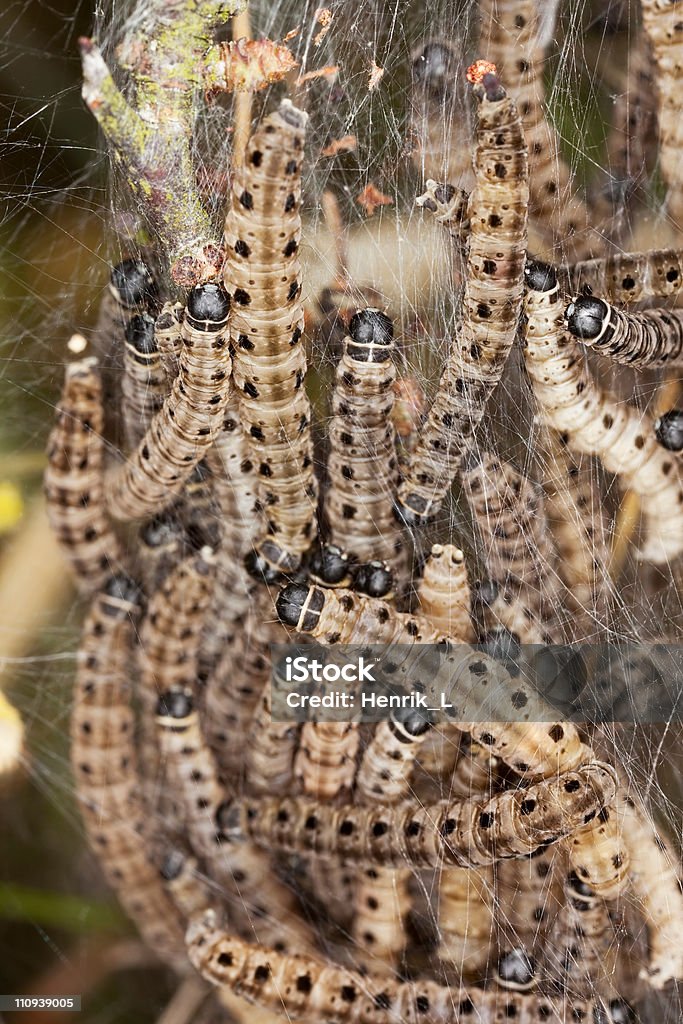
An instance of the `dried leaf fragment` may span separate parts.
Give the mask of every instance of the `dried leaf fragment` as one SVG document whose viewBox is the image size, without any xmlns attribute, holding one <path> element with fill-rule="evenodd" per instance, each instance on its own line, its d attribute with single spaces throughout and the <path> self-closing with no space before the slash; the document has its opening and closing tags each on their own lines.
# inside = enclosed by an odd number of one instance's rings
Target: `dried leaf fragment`
<svg viewBox="0 0 683 1024">
<path fill-rule="evenodd" d="M 308 81 L 323 77 L 330 77 L 335 76 L 339 70 L 339 65 L 329 65 L 320 69 L 307 72 L 301 75 L 297 78 L 296 85 L 300 85 Z"/>
<path fill-rule="evenodd" d="M 316 46 L 319 46 L 329 31 L 333 18 L 333 12 L 328 8 L 319 8 L 315 14 L 315 19 L 321 26 L 321 30 L 314 38 L 314 42 Z"/>
<path fill-rule="evenodd" d="M 357 137 L 354 135 L 347 135 L 338 139 L 334 139 L 321 151 L 321 155 L 325 157 L 333 157 L 340 153 L 355 151 L 357 147 Z"/>
<path fill-rule="evenodd" d="M 377 86 L 385 74 L 385 70 L 376 64 L 374 58 L 371 63 L 368 85 L 368 91 L 373 91 Z"/>
<path fill-rule="evenodd" d="M 379 207 L 389 205 L 393 205 L 394 199 L 380 192 L 373 183 L 369 183 L 356 198 L 356 202 L 365 210 L 367 218 L 373 216 L 375 211 Z"/>
</svg>

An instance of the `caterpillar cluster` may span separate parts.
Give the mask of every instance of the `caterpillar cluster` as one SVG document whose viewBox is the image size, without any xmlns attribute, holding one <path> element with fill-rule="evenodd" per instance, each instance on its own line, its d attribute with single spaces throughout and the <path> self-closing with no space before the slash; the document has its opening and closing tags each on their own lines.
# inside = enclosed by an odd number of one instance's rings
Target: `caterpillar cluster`
<svg viewBox="0 0 683 1024">
<path fill-rule="evenodd" d="M 621 777 L 618 752 L 607 757 L 601 730 L 569 720 L 539 691 L 533 648 L 592 638 L 611 640 L 603 609 L 613 564 L 585 484 L 594 464 L 640 498 L 644 527 L 638 558 L 666 575 L 683 550 L 682 415 L 673 404 L 650 415 L 606 390 L 593 358 L 640 367 L 680 362 L 680 313 L 625 308 L 638 301 L 675 295 L 682 273 L 678 250 L 605 257 L 588 229 L 590 202 L 577 194 L 544 111 L 536 6 L 481 0 L 482 38 L 501 67 L 478 61 L 469 71 L 475 110 L 459 144 L 438 119 L 470 105 L 453 77 L 459 56 L 450 43 L 426 39 L 412 54 L 413 165 L 423 174 L 416 207 L 443 228 L 449 250 L 450 341 L 436 392 L 429 403 L 405 369 L 400 315 L 377 299 L 356 308 L 344 293 L 343 338 L 333 375 L 315 361 L 300 254 L 305 238 L 303 171 L 308 160 L 305 74 L 275 108 L 268 99 L 243 152 L 231 165 L 222 245 L 204 239 L 204 219 L 189 241 L 145 261 L 130 255 L 115 266 L 89 355 L 69 365 L 48 452 L 45 492 L 52 529 L 90 606 L 82 633 L 72 719 L 72 762 L 86 831 L 105 873 L 145 941 L 180 975 L 194 968 L 223 996 L 236 995 L 294 1021 L 373 1022 L 542 1021 L 633 1024 L 638 982 L 657 990 L 683 977 L 675 936 L 683 929 L 683 903 L 673 854 Z M 277 719 L 274 694 L 287 686 L 287 656 L 272 647 L 304 642 L 334 665 L 343 645 L 391 648 L 394 686 L 448 696 L 448 717 L 395 710 L 386 721 Z M 489 429 L 492 396 L 504 390 L 509 375 L 533 409 L 531 433 L 546 431 L 550 456 L 524 462 Z M 543 262 L 529 249 L 528 225 L 543 241 L 557 265 Z M 150 209 L 150 234 L 162 247 L 168 224 Z M 462 517 L 438 518 L 455 484 Z M 629 958 L 644 927 L 649 949 L 633 971 Z M 631 903 L 634 920 L 617 918 L 622 901 Z M 100 107 L 85 61 L 90 106 Z M 572 335 L 593 347 L 590 363 Z"/>
</svg>

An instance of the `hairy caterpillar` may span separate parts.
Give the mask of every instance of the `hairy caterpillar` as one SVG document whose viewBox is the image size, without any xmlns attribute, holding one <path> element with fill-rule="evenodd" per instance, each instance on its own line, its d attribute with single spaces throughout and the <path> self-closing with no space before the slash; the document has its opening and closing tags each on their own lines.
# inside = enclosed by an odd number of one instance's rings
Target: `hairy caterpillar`
<svg viewBox="0 0 683 1024">
<path fill-rule="evenodd" d="M 316 484 L 313 472 L 309 404 L 304 387 L 306 359 L 302 343 L 303 317 L 299 258 L 301 165 L 307 116 L 285 99 L 277 112 L 270 114 L 250 138 L 244 163 L 235 169 L 230 205 L 225 226 L 226 262 L 223 281 L 232 299 L 231 339 L 234 352 L 234 380 L 240 403 L 240 418 L 257 465 L 270 542 L 257 544 L 258 564 L 280 572 L 296 569 L 303 553 L 313 541 L 316 509 Z"/>
<path fill-rule="evenodd" d="M 109 882 L 115 890 L 122 905 L 152 949 L 180 971 L 186 968 L 181 920 L 163 887 L 157 871 L 148 858 L 149 839 L 140 792 L 134 744 L 134 716 L 130 704 L 129 673 L 133 636 L 132 618 L 139 613 L 139 594 L 136 585 L 126 576 L 114 576 L 95 597 L 84 625 L 78 653 L 78 663 L 71 726 L 71 758 L 82 815 L 90 841 Z"/>
<path fill-rule="evenodd" d="M 592 762 L 573 771 L 520 788 L 494 794 L 489 800 L 445 801 L 431 805 L 412 803 L 359 807 L 351 805 L 336 807 L 302 798 L 267 798 L 227 801 L 221 820 L 222 832 L 228 840 L 243 841 L 250 838 L 279 849 L 322 856 L 332 855 L 356 862 L 384 866 L 453 864 L 473 868 L 509 857 L 525 856 L 581 829 L 614 799 L 616 783 L 614 769 L 600 762 Z"/>
<path fill-rule="evenodd" d="M 108 517 L 104 485 L 104 460 L 102 387 L 95 358 L 87 358 L 66 366 L 64 387 L 47 447 L 48 464 L 44 476 L 44 490 L 48 520 L 62 551 L 69 563 L 80 591 L 87 593 L 102 585 L 122 559 L 122 548 Z"/>
<path fill-rule="evenodd" d="M 617 999 L 607 1006 L 595 1001 L 574 1000 L 563 1002 L 534 993 L 443 986 L 433 981 L 405 982 L 390 978 L 367 976 L 305 957 L 287 956 L 241 941 L 218 927 L 215 913 L 210 911 L 192 922 L 187 934 L 188 954 L 195 968 L 214 985 L 232 990 L 259 1005 L 285 1015 L 291 1020 L 316 1021 L 323 1019 L 330 1024 L 388 1024 L 399 1020 L 408 1024 L 455 1024 L 470 1015 L 481 1024 L 492 1024 L 504 1018 L 514 1018 L 521 1024 L 540 1024 L 547 1021 L 583 1020 L 590 1024 L 635 1024 L 636 1019 L 628 1005 Z"/>
<path fill-rule="evenodd" d="M 475 164 L 477 183 L 471 196 L 469 211 L 471 225 L 462 326 L 457 329 L 437 394 L 421 433 L 420 439 L 406 466 L 398 497 L 400 515 L 408 524 L 419 524 L 431 518 L 438 510 L 466 451 L 471 447 L 473 430 L 480 420 L 489 397 L 499 381 L 514 338 L 521 309 L 528 198 L 528 172 L 526 147 L 517 110 L 496 77 L 488 74 L 473 90 L 479 102 Z"/>
<path fill-rule="evenodd" d="M 574 295 L 595 294 L 602 296 L 604 300 L 619 306 L 628 306 L 643 300 L 654 298 L 666 298 L 676 295 L 683 286 L 683 250 L 665 249 L 645 252 L 617 253 L 611 256 L 578 262 L 567 267 L 560 268 L 559 275 L 564 291 Z"/>
<path fill-rule="evenodd" d="M 158 701 L 156 719 L 160 744 L 165 760 L 166 775 L 183 807 L 187 833 L 195 854 L 205 860 L 213 880 L 225 886 L 229 892 L 239 897 L 231 912 L 248 935 L 256 932 L 261 942 L 276 941 L 281 949 L 289 948 L 286 932 L 294 937 L 294 948 L 306 949 L 311 941 L 307 926 L 297 914 L 293 896 L 274 874 L 267 854 L 249 843 L 242 847 L 218 843 L 216 819 L 220 812 L 222 793 L 213 757 L 203 738 L 193 700 L 187 690 L 175 689 L 162 694 Z"/>
<path fill-rule="evenodd" d="M 189 294 L 181 328 L 182 342 L 179 371 L 170 393 L 137 448 L 111 480 L 109 498 L 112 514 L 120 520 L 147 518 L 165 508 L 182 488 L 199 461 L 203 458 L 218 434 L 230 392 L 231 359 L 227 343 L 228 296 L 221 286 L 214 284 L 196 286 Z"/>
<path fill-rule="evenodd" d="M 418 588 L 419 605 L 423 614 L 441 634 L 467 642 L 474 640 L 474 633 L 470 617 L 471 596 L 467 568 L 463 552 L 453 544 L 433 545 L 425 563 L 423 575 Z"/>
<path fill-rule="evenodd" d="M 162 406 L 168 391 L 167 383 L 155 337 L 155 321 L 148 313 L 133 315 L 126 326 L 122 381 L 122 413 L 125 437 L 129 449 L 134 449 L 145 434 L 154 416 Z"/>
<path fill-rule="evenodd" d="M 579 296 L 570 303 L 566 311 L 566 322 L 569 332 L 587 347 L 618 362 L 636 368 L 661 366 L 680 363 L 683 351 L 683 314 L 675 310 L 670 311 L 654 309 L 641 312 L 621 311 L 596 296 Z"/>
<path fill-rule="evenodd" d="M 652 428 L 648 428 L 647 419 L 633 407 L 613 399 L 596 384 L 575 345 L 562 331 L 562 307 L 555 272 L 547 265 L 531 262 L 527 269 L 527 278 L 525 358 L 536 396 L 546 422 L 561 433 L 562 440 L 570 450 L 598 454 L 606 469 L 619 475 L 626 486 L 641 496 L 642 509 L 647 523 L 647 539 L 638 557 L 657 562 L 668 562 L 683 550 L 683 493 L 675 460 L 658 446 Z"/>
<path fill-rule="evenodd" d="M 342 357 L 337 367 L 329 436 L 330 449 L 327 465 L 330 482 L 324 505 L 332 541 L 360 561 L 385 560 L 395 573 L 406 565 L 406 548 L 392 511 L 398 479 L 398 466 L 393 425 L 391 421 L 396 375 L 393 359 L 393 327 L 389 318 L 377 309 L 365 309 L 355 313 L 351 319 Z"/>
</svg>

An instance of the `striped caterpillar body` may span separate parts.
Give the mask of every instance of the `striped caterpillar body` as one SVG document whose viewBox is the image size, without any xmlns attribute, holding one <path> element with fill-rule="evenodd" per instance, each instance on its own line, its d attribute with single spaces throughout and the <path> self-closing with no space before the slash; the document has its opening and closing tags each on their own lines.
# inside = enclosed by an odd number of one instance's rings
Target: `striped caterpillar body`
<svg viewBox="0 0 683 1024">
<path fill-rule="evenodd" d="M 95 598 L 85 623 L 79 648 L 74 703 L 71 721 L 71 758 L 82 815 L 90 841 L 106 876 L 124 908 L 146 941 L 165 960 L 181 971 L 186 968 L 181 920 L 163 887 L 157 872 L 148 858 L 149 838 L 142 805 L 134 746 L 134 720 L 128 683 L 133 636 L 132 617 L 139 613 L 139 592 L 128 577 L 114 576 Z"/>
<path fill-rule="evenodd" d="M 206 679 L 202 705 L 202 724 L 208 742 L 214 753 L 222 775 L 236 779 L 242 775 L 245 763 L 242 739 L 253 724 L 253 717 L 265 685 L 269 682 L 271 670 L 270 645 L 286 642 L 286 633 L 278 622 L 269 621 L 272 604 L 266 590 L 256 595 L 253 605 L 244 618 L 233 623 L 229 634 L 225 640 L 222 653 Z"/>
<path fill-rule="evenodd" d="M 406 944 L 405 923 L 411 904 L 409 888 L 410 869 L 371 867 L 363 868 L 357 883 L 352 931 L 359 948 L 355 955 L 377 972 L 392 971 Z M 368 806 L 378 799 L 385 804 L 395 804 L 408 795 L 410 777 L 417 755 L 431 728 L 430 717 L 417 710 L 393 712 L 389 720 L 376 723 L 373 736 L 363 755 L 356 778 L 355 799 Z"/>
<path fill-rule="evenodd" d="M 485 968 L 490 955 L 493 930 L 493 903 L 494 881 L 493 867 L 484 867 L 478 869 L 462 867 L 444 867 L 440 874 L 438 894 L 438 955 L 442 964 L 452 966 L 458 973 L 467 978 L 479 975 Z M 453 774 L 449 781 L 448 799 L 482 800 L 492 792 L 496 779 L 497 759 L 486 749 L 475 743 L 463 743 Z M 495 870 L 501 870 L 502 861 Z"/>
<path fill-rule="evenodd" d="M 451 543 L 446 545 L 433 545 L 424 567 L 423 575 L 418 588 L 419 605 L 423 614 L 440 633 L 456 640 L 470 642 L 475 638 L 470 616 L 471 599 L 467 567 L 463 552 Z"/>
<path fill-rule="evenodd" d="M 176 848 L 168 851 L 160 868 L 160 875 L 168 892 L 182 917 L 186 922 L 196 915 L 208 909 L 213 901 L 209 886 L 202 879 L 197 860 L 183 850 Z"/>
<path fill-rule="evenodd" d="M 181 325 L 184 314 L 184 307 L 179 303 L 166 302 L 155 321 L 155 341 L 166 377 L 169 388 L 178 373 L 180 356 L 182 346 Z"/>
<path fill-rule="evenodd" d="M 594 294 L 602 296 L 604 300 L 620 307 L 632 305 L 646 299 L 671 297 L 677 294 L 683 286 L 683 250 L 665 249 L 646 252 L 620 253 L 607 257 L 578 262 L 560 269 L 559 274 L 565 292 L 576 295 Z"/>
<path fill-rule="evenodd" d="M 551 927 L 559 907 L 561 894 L 554 865 L 558 857 L 558 848 L 554 846 L 538 851 L 526 858 L 501 862 L 495 866 L 495 914 L 498 927 L 498 948 L 508 948 L 511 941 L 521 945 L 534 956 L 539 948 L 547 947 L 550 941 Z"/>
<path fill-rule="evenodd" d="M 551 935 L 546 936 L 546 970 L 562 989 L 581 995 L 588 995 L 594 991 L 605 993 L 614 988 L 614 982 L 617 942 L 614 925 L 605 902 L 594 894 L 590 888 L 578 879 L 574 873 L 570 873 L 564 883 L 564 900 L 553 923 Z"/>
<path fill-rule="evenodd" d="M 231 361 L 227 341 L 228 296 L 220 285 L 206 284 L 194 288 L 189 294 L 182 326 L 182 345 L 178 375 L 167 398 L 138 446 L 112 479 L 109 495 L 112 514 L 121 521 L 148 518 L 164 509 L 180 491 L 199 461 L 203 458 L 217 436 L 230 392 Z"/>
<path fill-rule="evenodd" d="M 210 911 L 192 922 L 187 934 L 188 954 L 193 965 L 213 985 L 231 990 L 260 1006 L 286 1016 L 288 1020 L 318 1022 L 322 1020 L 330 1024 L 456 1024 L 470 1016 L 480 1024 L 496 1024 L 501 1020 L 514 1018 L 520 1024 L 541 1024 L 547 1022 L 584 1021 L 588 1024 L 635 1024 L 636 1019 L 628 1005 L 617 999 L 607 1006 L 595 1001 L 574 1000 L 562 1002 L 534 993 L 443 986 L 433 981 L 405 982 L 391 978 L 367 976 L 305 957 L 288 956 L 241 941 L 220 929 L 215 914 Z"/>
<path fill-rule="evenodd" d="M 545 116 L 543 71 L 547 55 L 537 42 L 540 10 L 534 0 L 480 0 L 481 21 L 480 50 L 497 67 L 497 72 L 506 83 L 520 113 L 529 153 L 529 210 L 534 230 L 549 235 L 548 242 L 555 248 L 561 248 L 575 258 L 589 255 L 593 246 L 600 240 L 587 238 L 590 221 L 585 202 L 577 196 L 570 169 L 560 154 L 557 135 Z"/>
<path fill-rule="evenodd" d="M 274 721 L 272 715 L 272 682 L 269 678 L 265 683 L 253 713 L 247 737 L 245 754 L 246 770 L 246 785 L 250 793 L 259 794 L 283 795 L 292 788 L 294 774 L 294 760 L 299 734 L 298 723 Z M 280 686 L 285 686 L 285 662 L 282 658 L 273 666 L 272 674 L 280 679 Z"/>
<path fill-rule="evenodd" d="M 398 480 L 398 466 L 393 425 L 391 421 L 396 373 L 393 358 L 393 329 L 390 319 L 379 310 L 366 309 L 357 312 L 351 319 L 342 357 L 337 368 L 329 435 L 330 450 L 328 458 L 329 488 L 325 496 L 325 514 L 329 524 L 331 540 L 360 561 L 375 559 L 385 560 L 395 572 L 404 567 L 406 560 L 405 544 L 392 512 Z"/>
<path fill-rule="evenodd" d="M 552 623 L 545 622 L 555 610 L 558 602 L 556 576 L 553 570 L 557 560 L 549 533 L 541 490 L 511 464 L 486 451 L 476 458 L 472 452 L 462 473 L 463 489 L 470 505 L 486 556 L 487 567 L 491 578 L 510 602 L 519 603 L 528 621 L 536 627 L 546 643 L 558 642 L 559 637 L 553 636 Z M 519 636 L 522 642 L 531 642 L 527 631 Z M 509 619 L 502 624 L 509 626 Z"/>
<path fill-rule="evenodd" d="M 248 798 L 227 803 L 221 819 L 222 833 L 228 841 L 256 840 L 260 844 L 287 851 L 337 857 L 368 865 L 389 866 L 409 865 L 431 867 L 447 863 L 471 868 L 494 863 L 499 859 L 525 856 L 583 828 L 614 798 L 616 787 L 614 770 L 600 762 L 592 762 L 574 771 L 518 789 L 503 791 L 486 800 L 446 801 L 431 805 L 412 803 L 359 807 L 352 805 L 336 807 L 302 798 Z"/>
<path fill-rule="evenodd" d="M 260 942 L 276 942 L 282 949 L 289 948 L 286 932 L 294 936 L 293 948 L 306 949 L 310 941 L 307 925 L 297 917 L 294 897 L 273 873 L 268 855 L 250 843 L 241 848 L 217 843 L 216 824 L 222 793 L 214 760 L 203 738 L 193 700 L 187 690 L 175 689 L 162 694 L 158 701 L 156 719 L 160 745 L 164 756 L 167 777 L 183 807 L 188 836 L 195 854 L 206 862 L 211 878 L 240 899 L 232 905 L 231 914 L 248 935 L 257 932 Z"/>
<path fill-rule="evenodd" d="M 140 259 L 126 258 L 113 267 L 98 312 L 97 320 L 90 339 L 92 353 L 98 358 L 101 367 L 107 436 L 119 442 L 123 434 L 121 419 L 121 373 L 125 348 L 125 329 L 131 317 L 136 314 L 154 313 L 158 303 L 158 289 L 148 265 Z"/>
<path fill-rule="evenodd" d="M 102 436 L 104 421 L 101 383 L 96 360 L 92 357 L 67 365 L 63 391 L 57 410 L 56 421 L 49 438 L 47 450 L 48 464 L 43 478 L 48 520 L 62 551 L 69 563 L 80 591 L 88 593 L 101 586 L 110 575 L 114 566 L 122 560 L 121 546 L 108 518 L 104 486 L 104 444 Z"/>
<path fill-rule="evenodd" d="M 306 358 L 302 342 L 303 318 L 299 256 L 301 170 L 307 116 L 285 99 L 277 112 L 270 114 L 250 138 L 244 164 L 235 169 L 230 207 L 225 224 L 226 262 L 223 281 L 232 299 L 231 339 L 234 352 L 234 381 L 240 400 L 240 418 L 257 465 L 270 542 L 257 544 L 258 554 L 268 568 L 281 571 L 295 570 L 314 537 L 317 492 L 313 470 L 309 404 L 305 391 Z"/>
<path fill-rule="evenodd" d="M 583 361 L 582 353 L 562 329 L 562 304 L 555 273 L 550 267 L 536 262 L 528 264 L 526 309 L 527 317 L 525 358 L 528 371 L 545 421 L 560 433 L 569 450 L 598 455 L 606 469 L 619 475 L 627 487 L 641 496 L 641 503 L 648 535 L 638 557 L 666 564 L 683 550 L 683 494 L 678 468 L 673 457 L 658 446 L 651 426 L 648 430 L 647 418 L 630 405 L 612 398 L 597 385 Z"/>
<path fill-rule="evenodd" d="M 155 337 L 155 320 L 144 312 L 131 317 L 125 329 L 125 343 L 122 382 L 122 410 L 125 438 L 129 449 L 135 449 L 145 434 L 154 416 L 163 405 L 168 389 L 165 375 Z"/>
<path fill-rule="evenodd" d="M 140 571 L 146 595 L 151 595 L 159 589 L 167 575 L 188 553 L 188 538 L 185 530 L 172 509 L 148 521 L 141 527 L 138 535 L 139 545 L 138 551 L 140 566 Z"/>
<path fill-rule="evenodd" d="M 642 312 L 620 311 L 596 296 L 579 296 L 570 303 L 566 311 L 566 322 L 569 332 L 587 347 L 618 362 L 635 368 L 650 367 L 658 368 L 670 364 L 677 365 L 681 363 L 683 348 L 683 315 L 680 311 L 648 310 Z"/>
<path fill-rule="evenodd" d="M 356 722 L 329 722 L 305 722 L 301 732 L 298 749 L 294 763 L 294 774 L 300 781 L 305 794 L 314 794 L 323 800 L 330 800 L 342 791 L 351 789 L 356 773 L 356 762 L 359 740 Z"/>
<path fill-rule="evenodd" d="M 668 187 L 666 205 L 669 216 L 679 224 L 683 219 L 683 172 L 680 155 L 683 144 L 683 102 L 681 98 L 679 81 L 682 58 L 683 26 L 681 21 L 679 3 L 674 0 L 641 0 L 643 30 L 648 36 L 657 73 L 657 87 L 659 135 L 659 146 L 658 161 L 662 176 Z"/>
<path fill-rule="evenodd" d="M 631 863 L 630 875 L 632 890 L 647 926 L 649 943 L 649 963 L 640 974 L 653 988 L 660 989 L 673 979 L 683 980 L 683 946 L 681 942 L 683 931 L 683 887 L 681 883 L 680 859 L 658 832 L 645 807 L 620 793 L 617 799 L 617 811 Z"/>
<path fill-rule="evenodd" d="M 414 140 L 412 158 L 422 178 L 451 181 L 464 188 L 471 189 L 472 177 L 469 114 L 462 95 L 458 93 L 455 83 L 462 81 L 464 69 L 462 57 L 456 48 L 444 39 L 426 41 L 412 55 L 411 73 L 412 87 L 411 118 Z"/>
<path fill-rule="evenodd" d="M 469 213 L 471 225 L 462 327 L 457 331 L 439 387 L 415 451 L 411 454 L 399 492 L 399 514 L 408 524 L 421 524 L 437 513 L 463 457 L 471 445 L 473 431 L 483 415 L 487 401 L 500 379 L 514 339 L 521 310 L 528 197 L 527 153 L 520 120 L 515 107 L 496 77 L 488 74 L 473 90 L 479 101 L 475 166 L 477 183 L 470 199 Z"/>
</svg>

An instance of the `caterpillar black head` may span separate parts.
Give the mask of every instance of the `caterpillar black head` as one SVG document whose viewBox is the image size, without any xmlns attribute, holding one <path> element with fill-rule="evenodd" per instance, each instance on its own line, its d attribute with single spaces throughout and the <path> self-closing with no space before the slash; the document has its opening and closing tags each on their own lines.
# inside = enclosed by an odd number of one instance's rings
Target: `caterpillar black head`
<svg viewBox="0 0 683 1024">
<path fill-rule="evenodd" d="M 153 317 L 146 313 L 140 313 L 131 317 L 125 329 L 125 336 L 128 346 L 136 353 L 142 356 L 147 356 L 157 352 L 157 346 L 155 338 L 155 322 Z"/>
<path fill-rule="evenodd" d="M 503 954 L 498 960 L 496 975 L 498 983 L 506 989 L 518 991 L 529 991 L 537 982 L 537 969 L 535 961 L 523 948 L 515 948 Z"/>
<path fill-rule="evenodd" d="M 400 708 L 392 711 L 390 719 L 395 728 L 411 737 L 419 737 L 425 734 L 433 725 L 433 716 L 429 710 L 424 710 L 417 708 Z"/>
<path fill-rule="evenodd" d="M 130 613 L 133 608 L 139 604 L 142 597 L 140 587 L 132 578 L 122 572 L 110 577 L 104 587 L 104 594 L 118 605 L 117 611 L 124 615 Z"/>
<path fill-rule="evenodd" d="M 378 363 L 390 361 L 393 342 L 393 326 L 389 317 L 378 309 L 372 308 L 357 311 L 351 318 L 349 324 L 349 338 L 346 345 L 349 356 L 356 361 Z"/>
<path fill-rule="evenodd" d="M 293 583 L 285 587 L 280 593 L 276 601 L 276 610 L 281 623 L 303 632 L 311 632 L 315 628 L 324 605 L 325 599 L 324 591 L 320 588 L 297 583 Z"/>
<path fill-rule="evenodd" d="M 548 292 L 553 290 L 557 285 L 557 277 L 555 269 L 552 266 L 541 261 L 531 260 L 526 263 L 524 274 L 526 286 L 533 291 L 542 292 Z"/>
<path fill-rule="evenodd" d="M 191 326 L 199 330 L 214 330 L 217 324 L 222 324 L 227 318 L 230 307 L 230 297 L 222 285 L 215 283 L 209 283 L 196 286 L 189 292 L 186 303 L 186 316 Z"/>
<path fill-rule="evenodd" d="M 385 598 L 393 592 L 394 580 L 392 572 L 386 562 L 376 560 L 358 566 L 354 573 L 353 585 L 356 592 L 375 598 Z"/>
<path fill-rule="evenodd" d="M 673 409 L 664 413 L 656 420 L 654 428 L 657 442 L 663 447 L 668 450 L 677 452 L 683 450 L 683 410 Z"/>
<path fill-rule="evenodd" d="M 352 577 L 351 572 L 351 562 L 347 553 L 335 544 L 328 544 L 317 547 L 309 559 L 309 574 L 324 586 L 333 587 L 350 587 Z"/>
<path fill-rule="evenodd" d="M 414 57 L 411 70 L 414 83 L 437 98 L 445 98 L 452 90 L 456 79 L 455 72 L 457 64 L 457 54 L 447 43 L 432 41 L 425 44 L 423 48 Z"/>
<path fill-rule="evenodd" d="M 596 339 L 603 331 L 606 319 L 609 314 L 609 306 L 602 300 L 592 296 L 579 296 L 567 307 L 565 315 L 568 329 L 572 335 L 580 339 L 588 341 Z"/>
<path fill-rule="evenodd" d="M 157 293 L 157 286 L 147 265 L 141 260 L 129 258 L 118 263 L 112 270 L 110 278 L 110 290 L 118 302 L 126 308 L 133 308 L 147 302 L 156 301 Z"/>
<path fill-rule="evenodd" d="M 158 699 L 156 712 L 158 718 L 177 719 L 186 719 L 192 712 L 194 706 L 192 696 L 184 690 L 169 690 L 162 694 Z"/>
</svg>

